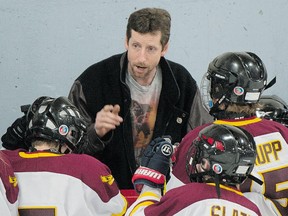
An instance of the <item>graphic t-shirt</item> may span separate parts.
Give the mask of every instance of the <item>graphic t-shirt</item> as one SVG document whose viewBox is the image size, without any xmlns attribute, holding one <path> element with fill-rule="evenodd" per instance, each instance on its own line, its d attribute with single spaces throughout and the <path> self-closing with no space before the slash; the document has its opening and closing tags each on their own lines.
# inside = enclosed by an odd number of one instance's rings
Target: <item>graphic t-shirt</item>
<svg viewBox="0 0 288 216">
<path fill-rule="evenodd" d="M 134 78 L 127 71 L 126 82 L 130 89 L 131 93 L 132 102 L 130 110 L 132 121 L 133 134 L 133 138 L 135 153 L 136 162 L 139 164 L 142 153 L 146 147 L 149 143 L 153 134 L 156 119 L 158 103 L 162 86 L 162 72 L 158 66 L 156 74 L 152 82 L 149 86 L 142 86 L 134 80 Z"/>
</svg>

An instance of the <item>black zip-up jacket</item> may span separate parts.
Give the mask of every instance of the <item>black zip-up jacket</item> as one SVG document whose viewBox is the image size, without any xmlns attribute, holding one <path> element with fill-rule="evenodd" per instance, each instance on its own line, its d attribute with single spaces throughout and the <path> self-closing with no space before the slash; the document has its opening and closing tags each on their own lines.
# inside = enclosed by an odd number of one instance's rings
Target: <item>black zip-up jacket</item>
<svg viewBox="0 0 288 216">
<path fill-rule="evenodd" d="M 132 134 L 132 129 L 130 111 L 131 99 L 129 87 L 125 84 L 125 79 L 127 68 L 127 52 L 112 56 L 87 68 L 75 81 L 71 89 L 68 97 L 79 109 L 91 124 L 88 131 L 89 145 L 83 148 L 84 153 L 89 154 L 97 158 L 107 165 L 111 170 L 114 177 L 117 182 L 120 189 L 129 189 L 133 188 L 131 180 L 136 167 Z M 162 57 L 159 64 L 161 68 L 163 80 L 154 131 L 152 139 L 165 135 L 170 135 L 172 138 L 172 143 L 179 143 L 185 134 L 193 128 L 204 123 L 213 121 L 212 117 L 203 108 L 199 94 L 199 89 L 195 81 L 187 70 L 179 64 L 169 61 Z M 102 109 L 107 104 L 120 104 L 120 115 L 123 119 L 123 123 L 115 129 L 100 139 L 95 132 L 94 127 L 96 113 Z"/>
</svg>

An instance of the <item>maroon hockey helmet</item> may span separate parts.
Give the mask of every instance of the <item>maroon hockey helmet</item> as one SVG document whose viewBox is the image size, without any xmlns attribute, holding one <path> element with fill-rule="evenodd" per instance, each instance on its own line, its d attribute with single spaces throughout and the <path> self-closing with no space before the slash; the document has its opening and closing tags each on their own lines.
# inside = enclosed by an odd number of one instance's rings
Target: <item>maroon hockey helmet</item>
<svg viewBox="0 0 288 216">
<path fill-rule="evenodd" d="M 186 165 L 186 170 L 192 182 L 214 182 L 229 185 L 241 184 L 250 174 L 254 166 L 256 155 L 256 146 L 253 137 L 248 132 L 241 128 L 233 126 L 212 124 L 212 125 L 206 127 L 199 132 L 199 135 L 192 143 L 187 154 Z"/>
<path fill-rule="evenodd" d="M 26 135 L 26 139 L 30 142 L 34 140 L 41 139 L 57 142 L 61 144 L 66 143 L 71 150 L 75 150 L 85 139 L 84 138 L 86 135 L 86 123 L 80 114 L 78 110 L 66 97 L 62 97 L 54 98 L 47 97 L 40 100 L 38 99 L 33 103 L 31 107 L 28 111 L 27 116 L 33 112 L 28 119 L 28 123 Z M 37 104 L 37 106 L 33 106 L 33 104 Z"/>
</svg>

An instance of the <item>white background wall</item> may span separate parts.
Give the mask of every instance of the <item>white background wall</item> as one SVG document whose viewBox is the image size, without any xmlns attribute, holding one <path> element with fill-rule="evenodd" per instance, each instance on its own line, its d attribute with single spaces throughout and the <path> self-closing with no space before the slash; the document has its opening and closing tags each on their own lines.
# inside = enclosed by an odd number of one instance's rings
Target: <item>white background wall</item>
<svg viewBox="0 0 288 216">
<path fill-rule="evenodd" d="M 6 129 L 20 114 L 20 105 L 31 103 L 38 96 L 47 95 L 55 97 L 62 95 L 67 95 L 74 79 L 90 65 L 111 55 L 124 51 L 124 42 L 127 19 L 130 13 L 143 7 L 161 7 L 167 9 L 172 15 L 172 31 L 170 43 L 170 49 L 166 57 L 182 64 L 189 70 L 199 85 L 202 77 L 212 59 L 223 52 L 230 51 L 252 51 L 259 55 L 265 63 L 270 80 L 277 75 L 277 84 L 265 93 L 268 94 L 276 94 L 288 102 L 287 86 L 288 78 L 287 71 L 288 43 L 288 0 L 147 0 L 24 0 L 0 0 L 0 135 L 4 133 Z"/>
</svg>

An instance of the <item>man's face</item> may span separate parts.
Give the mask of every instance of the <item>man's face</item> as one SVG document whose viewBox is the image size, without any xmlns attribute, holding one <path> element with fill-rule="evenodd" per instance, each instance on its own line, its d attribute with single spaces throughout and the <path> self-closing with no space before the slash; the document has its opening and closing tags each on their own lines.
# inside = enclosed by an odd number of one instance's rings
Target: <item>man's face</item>
<svg viewBox="0 0 288 216">
<path fill-rule="evenodd" d="M 167 43 L 163 49 L 160 41 L 161 37 L 161 33 L 162 32 L 158 31 L 152 34 L 151 33 L 141 34 L 131 29 L 131 37 L 128 42 L 126 37 L 125 47 L 128 52 L 128 70 L 132 76 L 139 84 L 144 85 L 149 85 L 153 79 L 154 75 L 155 75 L 156 69 L 161 57 L 166 53 L 168 47 Z"/>
</svg>

